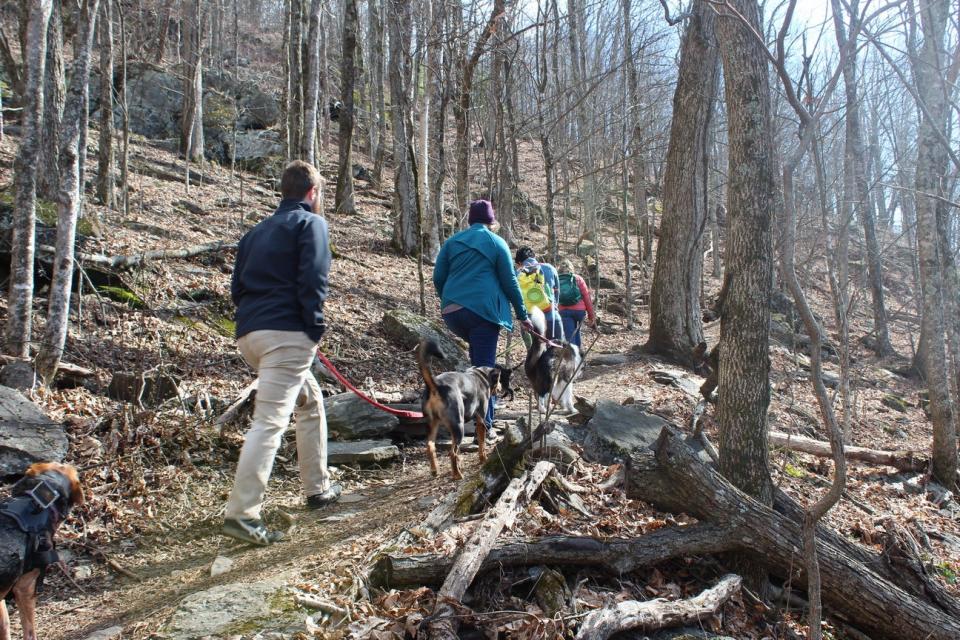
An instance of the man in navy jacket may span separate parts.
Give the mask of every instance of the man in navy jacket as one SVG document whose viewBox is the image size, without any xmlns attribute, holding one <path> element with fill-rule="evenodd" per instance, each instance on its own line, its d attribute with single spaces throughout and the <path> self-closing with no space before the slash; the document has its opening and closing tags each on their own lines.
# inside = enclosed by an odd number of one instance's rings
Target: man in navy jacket
<svg viewBox="0 0 960 640">
<path fill-rule="evenodd" d="M 323 307 L 327 294 L 331 254 L 326 221 L 319 213 L 321 179 L 315 167 L 298 160 L 288 164 L 281 178 L 282 201 L 274 214 L 251 229 L 239 242 L 230 293 L 237 308 L 236 321 L 237 344 L 245 360 L 258 371 L 258 385 L 252 426 L 247 433 L 238 463 L 234 485 L 226 509 L 223 534 L 258 545 L 268 545 L 282 538 L 282 533 L 269 531 L 261 520 L 261 508 L 276 454 L 296 404 L 296 435 L 299 469 L 309 508 L 318 508 L 337 500 L 341 491 L 340 485 L 331 485 L 326 456 L 327 427 L 321 390 L 310 369 L 318 343 L 325 330 Z"/>
</svg>

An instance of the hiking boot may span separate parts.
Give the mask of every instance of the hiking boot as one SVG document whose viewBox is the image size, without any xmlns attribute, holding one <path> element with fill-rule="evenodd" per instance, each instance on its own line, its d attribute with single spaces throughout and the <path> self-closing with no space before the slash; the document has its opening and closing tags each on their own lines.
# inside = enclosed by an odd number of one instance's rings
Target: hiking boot
<svg viewBox="0 0 960 640">
<path fill-rule="evenodd" d="M 327 490 L 322 493 L 307 497 L 307 507 L 313 510 L 320 509 L 326 506 L 334 503 L 338 501 L 342 492 L 342 488 L 340 484 L 332 484 Z"/>
<path fill-rule="evenodd" d="M 222 531 L 222 534 L 240 541 L 260 546 L 266 546 L 282 540 L 285 535 L 279 531 L 269 531 L 261 520 L 239 519 L 225 519 Z"/>
</svg>

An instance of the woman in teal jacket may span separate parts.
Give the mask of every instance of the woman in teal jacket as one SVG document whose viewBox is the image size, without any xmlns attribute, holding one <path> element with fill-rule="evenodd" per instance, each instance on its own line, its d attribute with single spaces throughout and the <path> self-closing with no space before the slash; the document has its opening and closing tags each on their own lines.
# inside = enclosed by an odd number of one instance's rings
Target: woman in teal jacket
<svg viewBox="0 0 960 640">
<path fill-rule="evenodd" d="M 529 322 L 508 246 L 501 237 L 492 232 L 491 227 L 495 222 L 494 209 L 489 201 L 478 200 L 471 203 L 468 218 L 469 228 L 454 235 L 445 242 L 438 254 L 433 274 L 434 287 L 441 302 L 442 318 L 449 329 L 468 343 L 471 365 L 495 367 L 500 329 L 512 330 L 511 305 L 518 319 L 527 327 L 532 327 Z M 488 429 L 492 429 L 496 396 L 490 399 L 486 421 Z"/>
</svg>

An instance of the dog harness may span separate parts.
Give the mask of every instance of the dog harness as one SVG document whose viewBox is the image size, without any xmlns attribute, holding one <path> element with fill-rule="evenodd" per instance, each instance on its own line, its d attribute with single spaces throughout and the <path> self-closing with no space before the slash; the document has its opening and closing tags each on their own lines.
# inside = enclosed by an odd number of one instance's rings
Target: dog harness
<svg viewBox="0 0 960 640">
<path fill-rule="evenodd" d="M 15 522 L 18 528 L 26 534 L 28 538 L 23 570 L 24 574 L 34 569 L 40 569 L 36 589 L 40 590 L 48 566 L 60 561 L 55 547 L 54 533 L 66 513 L 62 513 L 58 505 L 69 505 L 69 489 L 62 486 L 65 480 L 60 474 L 45 473 L 35 477 L 38 481 L 30 490 L 9 500 L 6 504 L 0 506 L 0 515 L 6 516 Z"/>
</svg>

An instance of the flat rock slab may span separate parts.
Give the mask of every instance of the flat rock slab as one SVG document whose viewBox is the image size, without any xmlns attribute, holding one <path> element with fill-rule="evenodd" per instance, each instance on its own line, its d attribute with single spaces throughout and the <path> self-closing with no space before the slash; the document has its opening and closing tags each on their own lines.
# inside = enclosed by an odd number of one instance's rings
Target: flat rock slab
<svg viewBox="0 0 960 640">
<path fill-rule="evenodd" d="M 120 626 L 113 626 L 99 630 L 86 637 L 85 640 L 117 640 L 120 638 L 124 628 Z"/>
<path fill-rule="evenodd" d="M 30 464 L 38 462 L 62 461 L 67 453 L 68 441 L 63 426 L 53 421 L 43 413 L 41 409 L 17 391 L 8 387 L 0 386 L 0 477 L 23 473 Z"/>
<path fill-rule="evenodd" d="M 614 354 L 598 354 L 587 359 L 587 364 L 593 366 L 613 366 L 627 364 L 629 361 L 629 357 L 624 354 L 612 353 Z"/>
<path fill-rule="evenodd" d="M 400 453 L 399 448 L 387 440 L 359 440 L 348 442 L 330 442 L 328 446 L 328 462 L 332 464 L 367 463 L 388 461 L 398 457 Z"/>
<path fill-rule="evenodd" d="M 404 349 L 414 349 L 422 339 L 428 339 L 436 342 L 445 358 L 434 365 L 437 370 L 464 370 L 470 366 L 467 355 L 447 329 L 443 323 L 437 320 L 432 320 L 403 309 L 395 309 L 384 313 L 381 325 L 386 336 Z M 410 357 L 411 368 L 415 367 L 414 357 Z"/>
<path fill-rule="evenodd" d="M 247 623 L 259 620 L 269 620 L 273 615 L 271 601 L 284 584 L 284 579 L 279 578 L 251 583 L 237 583 L 222 585 L 192 594 L 183 599 L 171 617 L 166 629 L 166 637 L 172 640 L 193 640 L 213 635 L 226 634 Z"/>
<path fill-rule="evenodd" d="M 398 418 L 369 404 L 351 392 L 347 392 L 324 398 L 324 404 L 330 436 L 332 440 L 358 440 L 382 438 L 397 428 L 399 424 Z"/>
<path fill-rule="evenodd" d="M 695 381 L 687 375 L 685 371 L 678 369 L 661 367 L 653 370 L 650 373 L 651 377 L 658 383 L 669 386 L 673 386 L 683 391 L 693 398 L 698 398 L 700 395 L 699 391 L 701 384 Z"/>
<path fill-rule="evenodd" d="M 606 464 L 610 464 L 627 459 L 631 451 L 638 447 L 648 447 L 656 441 L 664 427 L 669 424 L 664 418 L 645 412 L 640 405 L 620 405 L 608 400 L 599 400 L 596 406 L 595 414 L 586 427 L 587 433 L 584 443 L 584 457 L 591 461 Z"/>
</svg>

